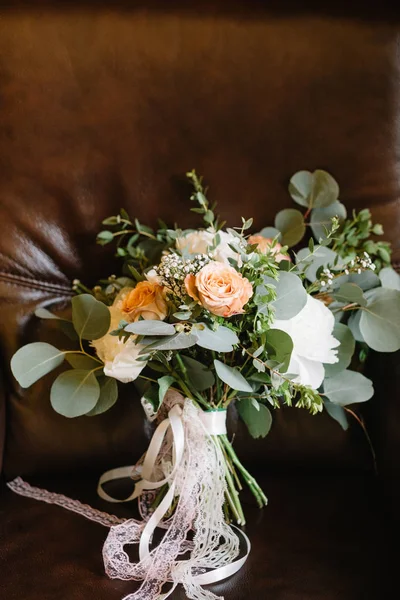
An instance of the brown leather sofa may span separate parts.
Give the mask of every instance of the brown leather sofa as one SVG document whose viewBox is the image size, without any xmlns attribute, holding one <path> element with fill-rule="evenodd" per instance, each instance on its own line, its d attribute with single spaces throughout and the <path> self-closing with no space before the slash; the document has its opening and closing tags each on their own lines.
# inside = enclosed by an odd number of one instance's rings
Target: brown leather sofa
<svg viewBox="0 0 400 600">
<path fill-rule="evenodd" d="M 50 375 L 27 390 L 20 389 L 9 372 L 10 357 L 21 344 L 57 336 L 48 323 L 41 323 L 32 313 L 39 305 L 67 311 L 74 277 L 92 284 L 117 264 L 110 251 L 93 244 L 102 219 L 123 207 L 146 223 L 162 216 L 165 221 L 192 224 L 195 217 L 188 212 L 188 188 L 183 173 L 194 167 L 206 176 L 212 198 L 218 201 L 222 216 L 234 224 L 242 216 L 255 216 L 255 229 L 271 223 L 274 213 L 291 202 L 286 190 L 289 177 L 298 169 L 326 168 L 341 184 L 341 199 L 351 208 L 370 207 L 375 221 L 382 223 L 393 246 L 394 261 L 400 265 L 399 140 L 400 89 L 399 18 L 393 10 L 349 3 L 302 3 L 248 1 L 46 2 L 1 2 L 0 19 L 0 302 L 2 376 L 0 404 L 3 433 L 3 481 L 0 494 L 0 597 L 5 600 L 119 600 L 138 586 L 134 583 L 108 580 L 103 572 L 101 549 L 107 530 L 70 512 L 11 494 L 4 483 L 18 476 L 110 511 L 94 492 L 97 476 L 107 468 L 133 463 L 145 449 L 149 434 L 136 394 L 128 385 L 114 409 L 99 417 L 68 420 L 52 412 L 49 401 Z M 249 440 L 232 414 L 231 425 L 241 457 L 257 471 L 271 503 L 262 514 L 246 496 L 247 530 L 254 547 L 245 569 L 213 589 L 228 600 L 255 598 L 274 600 L 379 600 L 398 596 L 396 542 L 400 472 L 400 424 L 398 356 L 372 355 L 368 365 L 375 382 L 376 396 L 364 412 L 377 456 L 379 476 L 374 475 L 370 449 L 356 421 L 346 433 L 326 415 L 314 417 L 294 409 L 277 411 L 271 433 L 263 442 Z M 111 510 L 127 516 L 135 513 L 133 505 Z M 180 590 L 172 598 L 184 598 Z"/>
</svg>

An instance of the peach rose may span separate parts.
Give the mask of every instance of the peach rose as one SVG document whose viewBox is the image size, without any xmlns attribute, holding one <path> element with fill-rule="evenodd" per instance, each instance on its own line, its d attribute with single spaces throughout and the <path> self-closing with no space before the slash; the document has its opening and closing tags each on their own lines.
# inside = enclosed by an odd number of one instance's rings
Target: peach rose
<svg viewBox="0 0 400 600">
<path fill-rule="evenodd" d="M 273 238 L 266 238 L 260 234 L 256 234 L 249 237 L 247 241 L 249 245 L 257 244 L 257 248 L 261 253 L 265 254 L 270 250 L 274 256 L 275 260 L 279 262 L 282 260 L 291 260 L 289 256 L 280 252 L 282 245 L 277 241 L 272 248 Z"/>
<path fill-rule="evenodd" d="M 140 317 L 150 320 L 164 320 L 168 313 L 167 305 L 165 300 L 163 287 L 157 284 L 146 281 L 141 281 L 124 298 L 122 304 L 122 312 L 130 316 L 130 320 L 134 321 Z"/>
<path fill-rule="evenodd" d="M 186 276 L 185 281 L 185 286 L 189 296 L 198 302 L 213 314 L 219 316 L 227 317 L 245 312 L 243 308 L 253 294 L 252 284 L 232 267 L 216 261 L 211 261 L 206 265 L 195 275 L 191 274 Z"/>
</svg>

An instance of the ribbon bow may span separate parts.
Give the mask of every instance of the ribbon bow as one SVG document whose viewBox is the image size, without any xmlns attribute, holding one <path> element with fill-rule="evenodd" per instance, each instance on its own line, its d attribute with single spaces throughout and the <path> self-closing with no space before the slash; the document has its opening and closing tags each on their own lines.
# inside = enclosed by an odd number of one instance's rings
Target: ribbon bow
<svg viewBox="0 0 400 600">
<path fill-rule="evenodd" d="M 245 563 L 250 551 L 250 543 L 246 535 L 236 528 L 230 527 L 224 520 L 223 507 L 226 488 L 225 475 L 226 466 L 222 452 L 214 437 L 226 433 L 226 411 L 202 412 L 189 400 L 181 397 L 181 401 L 170 408 L 168 415 L 158 426 L 152 438 L 141 469 L 141 480 L 136 483 L 133 493 L 123 500 L 115 499 L 104 491 L 103 485 L 113 480 L 131 476 L 133 467 L 124 467 L 107 471 L 99 480 L 98 493 L 102 498 L 111 502 L 125 502 L 138 498 L 144 521 L 132 519 L 111 527 L 103 548 L 105 570 L 109 577 L 143 582 L 138 591 L 127 596 L 123 600 L 154 600 L 167 598 L 179 583 L 183 585 L 188 598 L 195 600 L 217 600 L 218 596 L 200 586 L 218 582 L 236 573 Z M 154 512 L 149 516 L 145 495 L 159 489 L 167 483 L 170 488 Z M 139 543 L 139 562 L 132 563 L 124 549 L 125 544 Z M 154 549 L 150 549 L 153 533 L 158 525 L 166 530 L 164 537 Z M 243 536 L 246 546 L 245 555 L 239 559 L 239 539 L 237 533 Z M 162 521 L 175 501 L 176 505 L 173 516 L 167 521 Z M 162 587 L 167 581 L 173 584 L 166 593 L 161 595 Z M 178 556 L 190 551 L 190 558 L 178 561 Z M 194 530 L 193 541 L 186 540 L 189 530 Z M 161 470 L 163 477 L 154 480 Z"/>
</svg>

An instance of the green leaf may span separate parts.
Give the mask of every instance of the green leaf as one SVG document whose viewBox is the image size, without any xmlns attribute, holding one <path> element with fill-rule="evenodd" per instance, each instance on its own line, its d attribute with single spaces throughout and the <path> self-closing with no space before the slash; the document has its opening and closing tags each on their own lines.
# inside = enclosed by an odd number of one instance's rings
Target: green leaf
<svg viewBox="0 0 400 600">
<path fill-rule="evenodd" d="M 311 256 L 308 248 L 304 248 L 299 251 L 296 256 L 296 264 L 304 268 L 307 279 L 311 282 L 315 282 L 317 278 L 317 271 L 321 266 L 326 267 L 330 265 L 331 267 L 338 256 L 337 253 L 326 247 L 322 246 L 317 246 Z M 300 264 L 304 261 L 303 265 Z"/>
<path fill-rule="evenodd" d="M 123 329 L 128 332 L 140 335 L 153 336 L 170 336 L 175 334 L 175 327 L 172 325 L 159 320 L 142 320 L 129 324 Z"/>
<path fill-rule="evenodd" d="M 331 377 L 346 369 L 350 365 L 355 349 L 355 339 L 349 327 L 341 323 L 336 323 L 333 330 L 332 335 L 340 342 L 340 346 L 338 348 L 338 354 L 339 362 L 332 364 L 325 364 L 325 377 Z"/>
<path fill-rule="evenodd" d="M 140 274 L 138 270 L 132 265 L 128 264 L 127 266 L 129 270 L 133 277 L 134 277 L 135 281 L 140 282 L 145 280 L 146 279 L 144 275 Z"/>
<path fill-rule="evenodd" d="M 351 273 L 348 277 L 348 282 L 354 283 L 360 287 L 364 291 L 380 286 L 380 280 L 378 276 L 373 272 L 369 270 L 367 270 L 360 273 Z"/>
<path fill-rule="evenodd" d="M 365 402 L 371 398 L 374 393 L 372 381 L 360 373 L 348 370 L 346 370 L 332 377 L 324 379 L 324 390 L 325 394 L 332 403 L 342 406 L 346 406 L 355 403 Z"/>
<path fill-rule="evenodd" d="M 73 341 L 79 338 L 71 321 L 66 319 L 61 318 L 51 312 L 45 308 L 40 307 L 35 310 L 35 315 L 39 318 L 49 320 L 55 320 L 63 333 L 69 337 Z"/>
<path fill-rule="evenodd" d="M 268 359 L 276 361 L 281 365 L 280 370 L 284 374 L 288 369 L 290 360 L 293 349 L 293 342 L 290 336 L 284 331 L 277 329 L 270 329 L 267 333 L 266 348 L 268 355 Z"/>
<path fill-rule="evenodd" d="M 277 213 L 275 220 L 275 227 L 281 232 L 282 236 L 281 243 L 290 247 L 295 245 L 301 241 L 305 233 L 306 229 L 303 216 L 301 212 L 295 209 L 284 209 Z"/>
<path fill-rule="evenodd" d="M 60 365 L 63 361 L 65 356 L 65 352 L 59 350 L 50 344 L 42 342 L 34 342 L 20 348 L 13 356 L 11 360 L 11 371 L 21 387 L 27 388 L 39 379 Z"/>
<path fill-rule="evenodd" d="M 211 329 L 204 323 L 198 323 L 193 330 L 193 332 L 197 337 L 197 345 L 203 348 L 219 352 L 230 352 L 233 350 L 233 346 L 239 343 L 239 340 L 236 334 L 230 329 L 220 325 L 216 331 Z"/>
<path fill-rule="evenodd" d="M 58 320 L 61 318 L 51 312 L 47 309 L 42 307 L 38 307 L 35 311 L 34 313 L 36 317 L 43 319 Z"/>
<path fill-rule="evenodd" d="M 360 320 L 362 312 L 360 308 L 359 310 L 353 311 L 349 318 L 348 322 L 348 326 L 354 338 L 358 342 L 365 342 L 360 330 Z"/>
<path fill-rule="evenodd" d="M 378 288 L 364 292 L 367 300 L 367 306 L 362 309 L 362 313 L 360 319 L 360 331 L 365 341 L 370 348 L 380 352 L 394 352 L 400 349 L 400 291 L 388 288 Z"/>
<path fill-rule="evenodd" d="M 163 338 L 156 339 L 150 337 L 142 339 L 142 344 L 146 345 L 146 348 L 139 353 L 141 354 L 146 353 L 153 350 L 176 350 L 188 348 L 194 346 L 197 342 L 197 336 L 192 334 L 179 333 L 172 336 L 167 336 Z"/>
<path fill-rule="evenodd" d="M 347 417 L 346 412 L 342 406 L 333 403 L 325 399 L 324 402 L 324 406 L 328 414 L 336 421 L 340 424 L 344 431 L 348 430 L 349 425 Z"/>
<path fill-rule="evenodd" d="M 179 320 L 188 320 L 192 316 L 192 312 L 190 311 L 181 311 L 173 314 L 174 317 Z"/>
<path fill-rule="evenodd" d="M 338 216 L 339 222 L 343 222 L 347 216 L 347 212 L 345 207 L 340 201 L 336 201 L 326 207 L 322 208 L 316 208 L 311 212 L 310 223 L 313 234 L 318 241 L 327 239 L 326 230 L 330 231 L 332 226 L 332 217 Z"/>
<path fill-rule="evenodd" d="M 282 236 L 280 231 L 274 227 L 264 227 L 258 234 L 266 238 L 273 239 L 277 238 L 277 241 L 281 242 L 280 241 Z"/>
<path fill-rule="evenodd" d="M 175 377 L 168 375 L 167 375 L 158 379 L 159 391 L 159 405 L 161 405 L 168 390 L 175 381 Z"/>
<path fill-rule="evenodd" d="M 293 200 L 298 204 L 305 207 L 309 207 L 309 200 L 313 184 L 313 174 L 308 171 L 300 171 L 295 173 L 290 180 L 289 187 L 289 193 Z"/>
<path fill-rule="evenodd" d="M 110 312 L 107 306 L 94 298 L 91 294 L 82 294 L 72 298 L 72 318 L 75 329 L 81 338 L 87 340 L 95 340 L 101 338 L 108 332 L 110 325 Z"/>
<path fill-rule="evenodd" d="M 382 268 L 379 274 L 379 278 L 383 287 L 398 290 L 400 290 L 400 276 L 394 269 L 390 267 Z"/>
<path fill-rule="evenodd" d="M 99 362 L 92 357 L 77 353 L 78 354 L 67 354 L 65 357 L 67 361 L 74 369 L 89 370 L 102 366 Z"/>
<path fill-rule="evenodd" d="M 120 217 L 118 216 L 110 216 L 102 221 L 102 224 L 105 225 L 116 225 L 120 223 Z"/>
<path fill-rule="evenodd" d="M 247 392 L 254 392 L 251 386 L 241 374 L 239 370 L 233 367 L 226 365 L 218 360 L 214 360 L 214 364 L 216 372 L 219 378 L 231 388 L 235 390 Z"/>
<path fill-rule="evenodd" d="M 338 291 L 333 294 L 334 298 L 339 302 L 350 303 L 352 304 L 355 303 L 361 306 L 366 306 L 367 302 L 362 290 L 360 287 L 353 283 L 345 283 L 340 286 Z"/>
<path fill-rule="evenodd" d="M 85 415 L 88 416 L 96 416 L 105 412 L 111 408 L 116 402 L 118 398 L 118 386 L 116 380 L 112 378 L 107 377 L 103 377 L 99 380 L 100 386 L 100 395 L 98 400 L 94 408 Z"/>
<path fill-rule="evenodd" d="M 262 404 L 258 404 L 258 407 L 254 405 L 251 399 L 243 399 L 236 402 L 236 406 L 239 414 L 245 423 L 249 431 L 250 435 L 254 438 L 266 437 L 270 430 L 272 423 L 272 416 L 268 408 Z"/>
<path fill-rule="evenodd" d="M 113 241 L 114 237 L 112 232 L 107 230 L 106 230 L 99 232 L 97 235 L 97 242 L 102 245 L 105 245 Z"/>
<path fill-rule="evenodd" d="M 277 298 L 271 304 L 275 309 L 275 318 L 281 320 L 286 320 L 291 318 L 298 314 L 304 307 L 307 301 L 307 294 L 299 277 L 293 273 L 283 271 L 280 272 L 278 281 L 268 278 L 268 283 L 274 285 L 276 289 Z"/>
<path fill-rule="evenodd" d="M 96 405 L 100 395 L 100 386 L 93 372 L 86 370 L 76 369 L 61 373 L 54 382 L 51 388 L 50 397 L 51 404 L 54 410 L 65 417 L 72 418 L 86 414 L 93 410 Z"/>
<path fill-rule="evenodd" d="M 215 378 L 212 371 L 209 368 L 198 361 L 190 357 L 185 356 L 181 356 L 182 359 L 187 370 L 188 377 L 190 382 L 197 391 L 203 391 L 213 386 L 215 382 Z"/>
</svg>

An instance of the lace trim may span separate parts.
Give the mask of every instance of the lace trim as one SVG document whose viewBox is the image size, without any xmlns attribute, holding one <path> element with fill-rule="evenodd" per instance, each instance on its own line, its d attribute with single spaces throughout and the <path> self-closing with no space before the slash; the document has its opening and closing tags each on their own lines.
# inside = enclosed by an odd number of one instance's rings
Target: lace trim
<svg viewBox="0 0 400 600">
<path fill-rule="evenodd" d="M 21 478 L 18 477 L 7 484 L 10 490 L 21 496 L 56 505 L 78 514 L 92 521 L 109 528 L 115 525 L 120 525 L 127 520 L 105 512 L 100 511 L 78 501 L 57 493 L 52 492 L 32 486 Z"/>
</svg>

